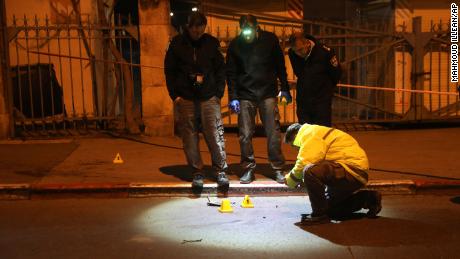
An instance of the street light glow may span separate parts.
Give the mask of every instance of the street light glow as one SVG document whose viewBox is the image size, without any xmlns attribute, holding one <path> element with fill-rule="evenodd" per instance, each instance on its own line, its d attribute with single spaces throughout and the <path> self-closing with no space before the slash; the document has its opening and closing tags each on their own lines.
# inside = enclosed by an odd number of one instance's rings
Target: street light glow
<svg viewBox="0 0 460 259">
<path fill-rule="evenodd" d="M 282 206 L 275 207 L 279 198 L 252 199 L 257 209 L 246 209 L 238 207 L 244 197 L 234 197 L 229 199 L 235 202 L 233 213 L 220 213 L 217 207 L 206 206 L 206 199 L 172 198 L 165 202 L 148 209 L 138 216 L 135 224 L 139 227 L 142 237 L 141 241 L 161 238 L 176 243 L 186 240 L 203 240 L 193 244 L 198 247 L 221 249 L 234 249 L 243 251 L 262 252 L 266 253 L 283 251 L 288 252 L 308 244 L 309 248 L 314 248 L 317 253 L 330 252 L 335 253 L 342 248 L 336 247 L 331 250 L 329 241 L 295 225 L 300 219 L 300 212 L 305 213 L 308 206 L 305 201 L 305 197 L 298 197 L 290 196 L 282 199 L 289 199 L 294 205 L 290 208 Z M 266 244 L 282 236 L 283 240 L 267 248 Z M 174 219 L 172 224 L 166 224 L 170 219 Z M 280 221 L 284 222 L 282 228 L 278 225 Z M 197 207 L 201 210 L 197 217 Z"/>
</svg>

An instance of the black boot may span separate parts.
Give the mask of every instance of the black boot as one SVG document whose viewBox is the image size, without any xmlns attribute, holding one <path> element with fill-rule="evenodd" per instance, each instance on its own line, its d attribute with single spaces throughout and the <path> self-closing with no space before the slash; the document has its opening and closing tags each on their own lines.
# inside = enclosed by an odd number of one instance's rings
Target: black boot
<svg viewBox="0 0 460 259">
<path fill-rule="evenodd" d="M 242 177 L 240 179 L 240 183 L 244 184 L 248 184 L 252 182 L 255 179 L 253 169 L 247 169 L 244 173 Z"/>
<path fill-rule="evenodd" d="M 330 218 L 326 215 L 305 214 L 301 214 L 301 220 L 300 225 L 304 225 L 306 226 L 322 224 L 330 223 Z"/>
<path fill-rule="evenodd" d="M 281 184 L 284 184 L 285 178 L 282 170 L 276 170 L 275 173 L 275 181 Z"/>
<path fill-rule="evenodd" d="M 365 208 L 368 208 L 367 217 L 372 218 L 376 218 L 379 212 L 381 211 L 382 207 L 381 201 L 382 197 L 380 193 L 376 191 L 369 191 L 368 196 L 368 197 Z"/>
<path fill-rule="evenodd" d="M 229 187 L 229 180 L 225 173 L 226 172 L 219 172 L 217 175 L 217 182 L 218 188 L 228 189 Z"/>
</svg>

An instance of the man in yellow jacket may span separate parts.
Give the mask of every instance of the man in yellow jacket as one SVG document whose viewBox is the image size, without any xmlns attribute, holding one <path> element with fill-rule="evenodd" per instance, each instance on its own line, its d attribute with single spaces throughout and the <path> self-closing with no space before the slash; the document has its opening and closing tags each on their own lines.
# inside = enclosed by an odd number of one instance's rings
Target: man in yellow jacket
<svg viewBox="0 0 460 259">
<path fill-rule="evenodd" d="M 368 210 L 367 217 L 375 217 L 381 211 L 381 194 L 376 191 L 360 190 L 367 184 L 369 164 L 365 151 L 361 148 L 356 140 L 348 134 L 340 130 L 318 125 L 304 124 L 302 125 L 297 123 L 289 126 L 285 136 L 285 142 L 299 149 L 295 166 L 285 177 L 285 184 L 292 189 L 303 184 L 307 190 L 313 213 L 302 215 L 302 224 L 317 224 L 329 222 L 331 217 L 343 217 L 363 208 Z"/>
</svg>

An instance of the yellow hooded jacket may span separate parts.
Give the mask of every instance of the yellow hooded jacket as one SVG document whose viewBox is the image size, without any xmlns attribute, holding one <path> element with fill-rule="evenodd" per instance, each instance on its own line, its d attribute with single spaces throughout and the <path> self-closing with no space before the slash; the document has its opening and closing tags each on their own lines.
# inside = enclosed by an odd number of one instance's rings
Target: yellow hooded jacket
<svg viewBox="0 0 460 259">
<path fill-rule="evenodd" d="M 361 148 L 356 140 L 348 134 L 337 129 L 316 125 L 304 124 L 300 129 L 292 145 L 300 148 L 294 168 L 291 171 L 286 177 L 286 182 L 289 187 L 293 188 L 299 184 L 303 179 L 303 171 L 305 167 L 310 167 L 323 160 L 332 161 L 338 163 L 344 167 L 344 169 L 352 175 L 363 184 L 367 184 L 367 179 L 363 178 L 349 167 L 350 166 L 363 170 L 368 170 L 369 166 L 367 157 L 365 151 Z"/>
</svg>

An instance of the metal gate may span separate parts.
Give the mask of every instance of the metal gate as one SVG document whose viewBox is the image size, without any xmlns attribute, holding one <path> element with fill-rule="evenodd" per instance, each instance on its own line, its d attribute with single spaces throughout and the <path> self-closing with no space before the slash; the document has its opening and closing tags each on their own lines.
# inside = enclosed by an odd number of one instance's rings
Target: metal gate
<svg viewBox="0 0 460 259">
<path fill-rule="evenodd" d="M 79 135 L 87 134 L 93 131 L 114 128 L 132 128 L 132 131 L 139 131 L 141 112 L 140 98 L 133 95 L 136 82 L 140 86 L 138 62 L 133 54 L 133 44 L 137 44 L 136 38 L 133 34 L 133 25 L 128 17 L 117 17 L 114 24 L 93 24 L 89 18 L 76 15 L 53 21 L 48 17 L 12 17 L 12 25 L 8 27 L 8 32 L 10 63 L 9 73 L 12 80 L 13 104 L 13 117 L 16 136 L 33 137 Z M 122 19 L 128 19 L 127 23 L 122 23 Z"/>
<path fill-rule="evenodd" d="M 94 130 L 114 128 L 127 129 L 131 132 L 138 132 L 142 125 L 140 97 L 134 95 L 136 84 L 141 84 L 135 75 L 139 65 L 133 52 L 133 44 L 137 43 L 136 26 L 132 24 L 129 17 L 118 17 L 112 20 L 120 22 L 93 23 L 88 16 L 75 15 L 59 21 L 52 21 L 47 17 L 13 17 L 8 32 L 10 63 L 9 73 L 13 83 L 14 114 L 13 119 L 17 136 L 35 137 L 86 134 Z M 420 18 L 414 18 L 410 32 L 404 25 L 401 31 L 396 32 L 390 23 L 372 19 L 332 23 L 294 19 L 263 13 L 225 7 L 206 2 L 205 10 L 208 15 L 227 21 L 225 26 L 208 26 L 208 31 L 219 39 L 224 54 L 229 43 L 239 32 L 237 20 L 242 13 L 254 13 L 265 30 L 272 31 L 278 35 L 282 47 L 286 52 L 289 35 L 294 31 L 303 28 L 331 47 L 335 49 L 344 70 L 341 82 L 338 86 L 333 104 L 333 123 L 337 125 L 395 122 L 454 120 L 459 119 L 460 108 L 457 84 L 449 83 L 449 23 L 444 21 L 431 22 L 430 32 L 422 32 Z M 280 106 L 282 124 L 289 124 L 296 121 L 296 109 L 295 105 Z M 225 96 L 222 101 L 225 126 L 235 126 L 237 121 L 236 115 L 229 112 Z M 287 62 L 292 88 L 292 96 L 296 95 L 295 78 Z"/>
<path fill-rule="evenodd" d="M 368 18 L 364 20 L 347 21 L 340 23 L 301 20 L 236 8 L 229 8 L 218 4 L 206 3 L 205 7 L 209 16 L 222 20 L 235 25 L 216 26 L 208 28 L 208 32 L 219 38 L 224 54 L 231 39 L 237 36 L 239 32 L 237 20 L 241 14 L 252 13 L 256 15 L 263 29 L 274 32 L 279 37 L 281 45 L 287 55 L 289 36 L 293 31 L 303 29 L 335 50 L 343 69 L 343 76 L 337 89 L 333 103 L 333 123 L 337 126 L 358 124 L 458 120 L 460 111 L 458 84 L 450 83 L 449 71 L 449 45 L 448 38 L 450 27 L 448 21 L 431 21 L 430 32 L 421 32 L 421 17 L 414 18 L 411 32 L 404 24 L 401 31 L 395 31 L 394 25 L 390 21 Z M 289 124 L 296 121 L 296 105 L 280 106 L 282 124 Z M 236 126 L 236 115 L 230 113 L 223 105 L 226 126 Z M 286 57 L 286 64 L 292 85 L 292 93 L 295 98 L 295 78 Z"/>
</svg>

